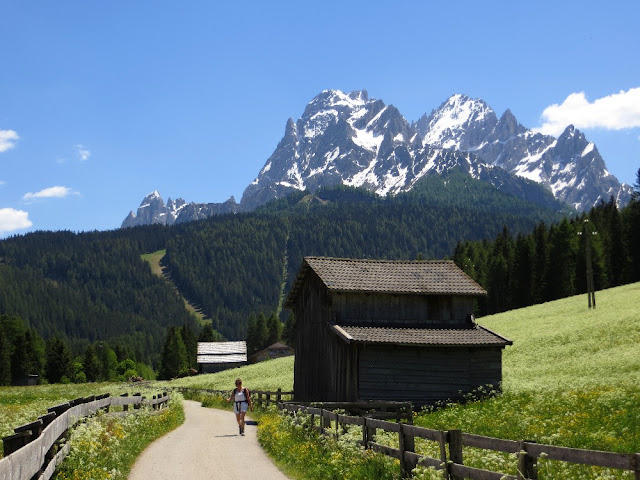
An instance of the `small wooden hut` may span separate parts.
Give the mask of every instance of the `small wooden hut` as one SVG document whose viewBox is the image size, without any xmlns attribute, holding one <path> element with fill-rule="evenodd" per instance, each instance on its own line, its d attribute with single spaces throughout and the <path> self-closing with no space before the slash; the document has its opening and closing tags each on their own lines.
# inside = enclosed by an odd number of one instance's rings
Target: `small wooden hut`
<svg viewBox="0 0 640 480">
<path fill-rule="evenodd" d="M 261 350 L 254 354 L 249 357 L 249 364 L 252 364 L 260 362 L 271 359 L 279 358 L 294 355 L 294 349 L 287 345 L 278 342 L 271 345 Z"/>
<path fill-rule="evenodd" d="M 197 351 L 197 357 L 198 369 L 200 373 L 214 373 L 220 371 L 245 365 L 247 364 L 247 350 L 245 341 L 237 341 L 233 342 L 198 342 Z"/>
<path fill-rule="evenodd" d="M 476 324 L 473 317 L 474 299 L 487 293 L 451 261 L 404 261 L 364 260 L 318 257 L 305 257 L 284 305 L 294 312 L 296 320 L 296 352 L 294 372 L 294 388 L 296 401 L 340 401 L 385 400 L 410 401 L 417 406 L 434 403 L 439 400 L 456 399 L 488 383 L 498 389 L 502 379 L 501 357 L 503 348 L 513 342 Z"/>
</svg>

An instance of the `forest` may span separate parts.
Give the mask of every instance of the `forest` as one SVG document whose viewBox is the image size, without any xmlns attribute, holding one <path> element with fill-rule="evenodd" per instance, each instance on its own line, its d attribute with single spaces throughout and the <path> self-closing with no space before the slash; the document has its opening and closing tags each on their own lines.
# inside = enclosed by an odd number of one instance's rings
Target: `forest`
<svg viewBox="0 0 640 480">
<path fill-rule="evenodd" d="M 249 213 L 215 216 L 205 220 L 168 227 L 156 225 L 102 232 L 36 232 L 0 240 L 0 316 L 19 320 L 24 328 L 10 330 L 8 321 L 0 322 L 0 341 L 12 343 L 27 331 L 40 353 L 40 371 L 46 368 L 46 347 L 54 339 L 65 344 L 76 366 L 58 378 L 108 378 L 126 373 L 120 363 L 129 360 L 129 370 L 144 370 L 143 364 L 167 375 L 193 367 L 193 338 L 252 339 L 252 349 L 262 344 L 266 334 L 263 325 L 274 316 L 291 328 L 289 313 L 281 311 L 284 299 L 305 255 L 363 258 L 406 259 L 452 258 L 471 276 L 487 289 L 489 296 L 478 304 L 478 315 L 495 312 L 578 293 L 585 290 L 584 236 L 577 235 L 587 219 L 597 233 L 592 241 L 596 289 L 640 280 L 638 263 L 639 185 L 631 203 L 620 211 L 613 201 L 603 202 L 580 216 L 546 197 L 543 202 L 532 203 L 459 173 L 423 179 L 411 192 L 384 199 L 363 190 L 341 187 L 292 194 Z M 154 275 L 140 255 L 166 249 L 162 262 L 169 281 Z M 163 351 L 172 337 L 172 348 L 181 351 L 179 335 L 189 355 L 180 365 L 163 365 Z M 206 330 L 202 322 L 186 310 L 178 292 L 212 319 Z M 91 347 L 102 361 L 99 375 L 87 374 L 81 358 L 92 364 Z M 0 359 L 16 355 L 12 347 L 0 353 Z"/>
<path fill-rule="evenodd" d="M 545 302 L 587 292 L 586 242 L 590 243 L 595 291 L 603 289 L 640 281 L 640 177 L 631 202 L 620 211 L 612 197 L 608 202 L 602 201 L 587 213 L 564 219 L 552 225 L 541 222 L 528 234 L 519 233 L 515 238 L 506 227 L 492 240 L 459 242 L 452 257 L 457 265 L 484 287 L 489 294 L 477 304 L 477 314 L 481 316 Z"/>
</svg>

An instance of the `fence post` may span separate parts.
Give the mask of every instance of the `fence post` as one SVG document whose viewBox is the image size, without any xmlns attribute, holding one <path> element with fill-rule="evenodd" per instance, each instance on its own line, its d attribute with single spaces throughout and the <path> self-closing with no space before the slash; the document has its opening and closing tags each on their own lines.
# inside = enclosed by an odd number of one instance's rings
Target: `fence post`
<svg viewBox="0 0 640 480">
<path fill-rule="evenodd" d="M 363 427 L 366 431 L 365 436 L 366 434 L 366 443 L 365 448 L 369 448 L 368 443 L 368 442 L 373 441 L 376 434 L 376 428 L 370 427 L 367 424 L 367 419 L 371 418 L 369 417 L 364 417 L 364 423 Z"/>
<path fill-rule="evenodd" d="M 636 453 L 632 458 L 631 461 L 633 469 L 633 471 L 635 475 L 635 480 L 640 480 L 640 453 Z"/>
<path fill-rule="evenodd" d="M 128 411 L 128 406 L 129 405 L 125 404 L 123 406 L 123 411 L 126 412 Z M 128 397 L 129 394 L 127 393 L 125 393 L 120 396 L 122 397 Z"/>
<path fill-rule="evenodd" d="M 366 425 L 366 421 L 367 417 L 365 415 L 363 418 L 362 430 L 363 446 L 366 450 L 367 449 L 369 448 L 368 444 L 369 438 L 369 432 Z"/>
<path fill-rule="evenodd" d="M 277 400 L 276 400 L 278 404 L 282 401 L 282 390 L 283 389 L 279 388 L 277 390 Z"/>
<path fill-rule="evenodd" d="M 447 431 L 440 431 L 440 437 L 439 441 L 440 449 L 440 458 L 443 465 L 443 479 L 446 480 L 449 478 L 447 465 L 448 465 L 447 453 L 446 449 L 447 439 Z"/>
<path fill-rule="evenodd" d="M 537 480 L 537 470 L 535 466 L 535 458 L 529 455 L 526 447 L 527 443 L 536 443 L 531 441 L 523 441 L 519 444 L 518 467 L 518 478 L 524 480 Z"/>
<path fill-rule="evenodd" d="M 456 464 L 463 465 L 462 433 L 461 430 L 449 430 L 447 434 L 449 446 L 449 454 L 451 462 Z M 457 480 L 460 478 L 454 475 L 449 474 L 450 478 Z"/>
<path fill-rule="evenodd" d="M 411 476 L 412 469 L 412 464 L 406 460 L 405 456 L 405 452 L 415 452 L 414 437 L 410 435 L 405 432 L 405 424 L 400 423 L 399 438 L 399 448 L 401 457 L 400 462 L 402 475 L 405 479 Z"/>
</svg>

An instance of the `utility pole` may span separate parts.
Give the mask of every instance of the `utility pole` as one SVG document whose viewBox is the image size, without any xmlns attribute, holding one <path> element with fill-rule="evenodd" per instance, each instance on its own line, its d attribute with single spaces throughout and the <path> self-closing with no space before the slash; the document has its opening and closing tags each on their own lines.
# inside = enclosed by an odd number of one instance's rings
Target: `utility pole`
<svg viewBox="0 0 640 480">
<path fill-rule="evenodd" d="M 588 303 L 588 308 L 596 308 L 595 291 L 592 263 L 591 246 L 590 237 L 597 235 L 597 231 L 595 231 L 589 222 L 588 217 L 584 221 L 583 231 L 578 232 L 578 235 L 585 235 L 586 264 L 586 270 L 587 274 L 586 279 L 587 283 Z"/>
</svg>

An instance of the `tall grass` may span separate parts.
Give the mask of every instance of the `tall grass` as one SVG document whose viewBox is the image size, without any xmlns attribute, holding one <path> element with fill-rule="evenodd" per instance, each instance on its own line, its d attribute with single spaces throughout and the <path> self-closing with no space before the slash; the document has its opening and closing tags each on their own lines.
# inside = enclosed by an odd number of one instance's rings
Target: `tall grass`
<svg viewBox="0 0 640 480">
<path fill-rule="evenodd" d="M 446 430 L 458 428 L 466 432 L 514 440 L 530 440 L 553 445 L 629 453 L 640 450 L 640 283 L 597 292 L 597 309 L 588 310 L 586 296 L 577 296 L 483 318 L 478 322 L 515 341 L 503 354 L 503 393 L 490 398 L 472 399 L 464 404 L 445 404 L 443 408 L 422 410 L 413 418 L 417 425 Z M 287 420 L 266 414 L 261 420 L 259 435 L 266 450 L 289 469 L 295 478 L 324 478 L 312 472 L 321 471 L 329 478 L 342 478 L 318 465 L 337 462 L 338 455 L 351 460 L 353 470 L 360 460 L 352 451 L 289 424 Z M 250 389 L 289 390 L 293 385 L 293 359 L 285 358 L 216 374 L 181 379 L 166 383 L 170 385 L 231 390 L 235 376 L 240 376 Z M 538 463 L 540 479 L 590 479 L 633 478 L 631 474 L 594 467 L 570 465 L 541 458 Z M 515 474 L 516 458 L 511 455 L 466 448 L 464 452 L 465 464 Z M 436 444 L 416 440 L 418 452 L 440 457 Z M 415 473 L 418 479 L 441 478 L 441 474 L 419 468 Z M 376 441 L 392 446 L 397 445 L 397 435 L 380 434 Z M 384 473 L 376 473 L 374 477 L 393 478 L 396 466 L 388 464 Z M 338 472 L 351 471 L 347 466 L 339 466 Z"/>
<path fill-rule="evenodd" d="M 46 414 L 48 408 L 79 397 L 109 393 L 116 396 L 131 389 L 125 384 L 103 383 L 91 383 L 87 384 L 63 384 L 18 387 L 0 387 L 0 436 L 7 436 L 12 434 L 15 427 L 35 421 L 40 416 Z"/>
<path fill-rule="evenodd" d="M 640 283 L 597 292 L 597 309 L 588 310 L 586 296 L 573 297 L 483 318 L 480 323 L 512 339 L 514 344 L 506 349 L 503 356 L 503 395 L 462 404 L 451 404 L 436 410 L 427 409 L 415 418 L 415 424 L 438 429 L 460 429 L 469 433 L 515 440 L 529 440 L 552 445 L 627 453 L 640 452 L 640 312 L 639 308 Z M 594 467 L 576 466 L 542 459 L 539 463 L 540 478 L 586 479 L 591 478 L 632 478 L 632 474 Z M 509 456 L 465 448 L 465 464 L 514 474 L 515 460 Z"/>
<path fill-rule="evenodd" d="M 54 480 L 126 480 L 135 460 L 148 444 L 183 423 L 184 415 L 180 394 L 173 394 L 166 409 L 155 411 L 148 407 L 123 416 L 116 416 L 109 414 L 100 414 L 80 424 L 74 429 L 70 439 L 71 452 L 54 475 Z"/>
<path fill-rule="evenodd" d="M 232 390 L 235 386 L 235 378 L 242 377 L 243 385 L 251 390 L 276 391 L 279 387 L 284 391 L 293 391 L 293 372 L 294 356 L 265 361 L 255 364 L 211 374 L 206 374 L 182 378 L 170 381 L 155 383 L 159 387 L 180 387 L 203 388 L 217 390 Z"/>
</svg>

